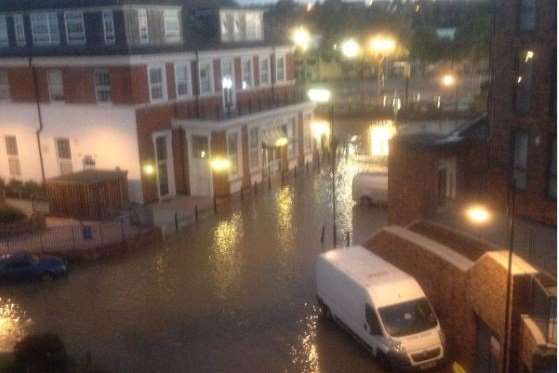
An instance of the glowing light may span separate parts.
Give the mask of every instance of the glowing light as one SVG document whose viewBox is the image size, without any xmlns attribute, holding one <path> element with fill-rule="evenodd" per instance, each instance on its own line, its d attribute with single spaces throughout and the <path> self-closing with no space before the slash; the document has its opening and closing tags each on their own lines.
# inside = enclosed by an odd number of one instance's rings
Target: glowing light
<svg viewBox="0 0 559 373">
<path fill-rule="evenodd" d="M 284 146 L 288 144 L 288 139 L 285 137 L 283 137 L 276 140 L 275 145 L 278 147 Z"/>
<path fill-rule="evenodd" d="M 301 26 L 294 29 L 291 35 L 291 39 L 294 44 L 303 51 L 305 51 L 309 48 L 311 40 L 311 37 L 309 31 L 304 27 Z"/>
<path fill-rule="evenodd" d="M 527 62 L 533 58 L 534 56 L 534 52 L 530 50 L 529 49 L 526 53 L 525 60 L 525 62 Z"/>
<path fill-rule="evenodd" d="M 230 160 L 225 158 L 217 157 L 219 158 L 214 158 L 210 161 L 210 165 L 213 171 L 219 172 L 227 170 L 230 168 Z"/>
<path fill-rule="evenodd" d="M 371 126 L 369 130 L 371 149 L 371 155 L 374 156 L 386 157 L 389 153 L 389 142 L 394 136 L 396 132 L 396 129 L 392 121 L 387 121 L 381 124 Z"/>
<path fill-rule="evenodd" d="M 479 225 L 484 224 L 491 220 L 491 215 L 489 211 L 483 206 L 479 205 L 475 205 L 466 209 L 466 216 L 470 222 L 474 223 Z"/>
<path fill-rule="evenodd" d="M 522 76 L 518 76 L 517 80 L 517 84 L 520 84 L 522 81 Z"/>
<path fill-rule="evenodd" d="M 200 153 L 200 158 L 204 159 L 205 157 L 206 159 L 206 151 L 202 150 Z"/>
<path fill-rule="evenodd" d="M 315 139 L 320 140 L 323 136 L 328 137 L 330 134 L 330 127 L 329 122 L 325 121 L 315 121 L 311 123 L 311 130 L 312 134 Z"/>
<path fill-rule="evenodd" d="M 15 344 L 23 338 L 28 332 L 28 330 L 32 323 L 32 320 L 27 317 L 24 311 L 22 311 L 20 307 L 9 299 L 4 298 L 0 298 L 0 352 L 4 353 L 12 351 Z"/>
<path fill-rule="evenodd" d="M 385 35 L 378 35 L 373 37 L 369 41 L 369 49 L 372 53 L 385 56 L 393 53 L 396 49 L 397 43 L 395 39 L 389 36 Z"/>
<path fill-rule="evenodd" d="M 143 171 L 146 175 L 150 176 L 154 174 L 155 173 L 155 169 L 153 165 L 151 164 L 145 164 L 143 167 Z"/>
<path fill-rule="evenodd" d="M 456 78 L 453 74 L 447 73 L 448 74 L 444 74 L 441 78 L 441 84 L 445 87 L 451 87 L 455 85 L 456 83 Z"/>
<path fill-rule="evenodd" d="M 317 103 L 325 103 L 329 102 L 331 98 L 331 91 L 325 88 L 312 88 L 308 90 L 307 94 L 310 100 Z"/>
<path fill-rule="evenodd" d="M 351 38 L 351 39 L 344 40 L 341 45 L 341 50 L 344 57 L 349 58 L 355 58 L 359 56 L 362 52 L 361 47 L 357 41 L 355 39 Z"/>
<path fill-rule="evenodd" d="M 231 78 L 229 77 L 224 77 L 222 80 L 222 85 L 224 89 L 231 89 L 233 86 L 233 82 Z"/>
</svg>

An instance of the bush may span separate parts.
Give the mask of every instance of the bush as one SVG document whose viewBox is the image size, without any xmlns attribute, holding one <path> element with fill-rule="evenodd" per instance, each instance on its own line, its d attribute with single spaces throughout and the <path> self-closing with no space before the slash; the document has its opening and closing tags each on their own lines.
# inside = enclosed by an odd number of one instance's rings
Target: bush
<svg viewBox="0 0 559 373">
<path fill-rule="evenodd" d="M 19 209 L 5 204 L 0 204 L 0 224 L 7 224 L 17 222 L 25 219 L 26 217 L 25 213 Z"/>
<path fill-rule="evenodd" d="M 14 357 L 15 359 L 13 372 L 19 372 L 40 373 L 47 372 L 68 372 L 69 361 L 64 344 L 60 337 L 51 333 L 29 335 L 16 344 L 14 348 Z"/>
</svg>

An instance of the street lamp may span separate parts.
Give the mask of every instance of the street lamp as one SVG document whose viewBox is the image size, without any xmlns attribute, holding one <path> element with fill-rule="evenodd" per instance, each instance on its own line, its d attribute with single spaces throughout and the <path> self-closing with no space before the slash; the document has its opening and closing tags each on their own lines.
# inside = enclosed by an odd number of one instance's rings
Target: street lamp
<svg viewBox="0 0 559 373">
<path fill-rule="evenodd" d="M 396 39 L 391 36 L 384 34 L 378 34 L 369 39 L 368 46 L 370 53 L 377 57 L 378 61 L 377 76 L 377 96 L 380 97 L 383 83 L 384 79 L 384 62 L 387 56 L 391 55 L 395 52 L 397 47 L 397 43 Z"/>
<path fill-rule="evenodd" d="M 334 138 L 334 106 L 331 91 L 325 88 L 314 88 L 309 90 L 307 94 L 311 101 L 322 104 L 330 103 L 330 150 L 332 155 L 331 158 L 332 188 L 332 200 L 333 224 L 332 228 L 333 234 L 333 243 L 335 247 L 337 243 L 336 224 L 336 149 L 336 142 Z"/>
<path fill-rule="evenodd" d="M 341 44 L 341 50 L 342 54 L 345 58 L 352 59 L 356 58 L 361 55 L 362 51 L 361 47 L 355 39 L 351 38 L 344 40 Z"/>
<path fill-rule="evenodd" d="M 311 43 L 311 36 L 307 28 L 303 26 L 299 26 L 294 29 L 291 34 L 291 40 L 296 48 L 300 51 L 301 55 L 302 63 L 302 68 L 301 91 L 299 92 L 304 92 L 306 84 L 307 76 L 307 56 L 306 52 L 309 48 Z"/>
<path fill-rule="evenodd" d="M 458 112 L 458 79 L 456 75 L 452 73 L 444 73 L 440 78 L 440 85 L 441 85 L 443 89 L 447 89 L 449 90 L 453 88 L 454 88 L 454 95 L 455 116 L 455 118 Z"/>
</svg>

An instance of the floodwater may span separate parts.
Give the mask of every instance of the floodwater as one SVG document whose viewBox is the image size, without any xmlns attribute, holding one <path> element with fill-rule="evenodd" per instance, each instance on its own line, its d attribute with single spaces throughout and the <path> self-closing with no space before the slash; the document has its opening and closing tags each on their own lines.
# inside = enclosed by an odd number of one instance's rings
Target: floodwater
<svg viewBox="0 0 559 373">
<path fill-rule="evenodd" d="M 314 262 L 320 253 L 332 247 L 331 179 L 326 167 L 321 171 L 312 168 L 309 173 L 299 170 L 296 178 L 292 176 L 282 185 L 275 179 L 270 190 L 265 183 L 256 192 L 246 193 L 242 202 L 237 196 L 220 206 L 218 213 L 170 237 L 163 243 L 123 257 L 74 268 L 67 278 L 45 283 L 25 284 L 0 288 L 0 350 L 8 350 L 15 340 L 30 332 L 51 331 L 61 336 L 71 354 L 79 360 L 90 354 L 95 365 L 113 372 L 370 372 L 381 371 L 374 359 L 344 331 L 332 322 L 319 318 L 315 298 Z M 362 168 L 351 156 L 341 160 L 337 191 L 338 211 L 338 243 L 345 243 L 345 233 L 350 232 L 352 242 L 360 243 L 386 224 L 386 210 L 369 206 L 355 206 L 351 198 L 351 177 Z M 325 228 L 325 242 L 321 245 L 320 238 L 323 224 Z"/>
</svg>

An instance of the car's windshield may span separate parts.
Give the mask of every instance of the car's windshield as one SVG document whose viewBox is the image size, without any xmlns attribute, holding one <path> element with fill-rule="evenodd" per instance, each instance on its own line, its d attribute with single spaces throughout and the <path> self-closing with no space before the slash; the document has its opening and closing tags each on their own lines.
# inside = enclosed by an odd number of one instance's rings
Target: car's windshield
<svg viewBox="0 0 559 373">
<path fill-rule="evenodd" d="M 418 333 L 432 328 L 437 325 L 437 319 L 427 299 L 423 298 L 390 306 L 379 308 L 379 313 L 388 334 L 392 336 L 397 337 Z"/>
</svg>

